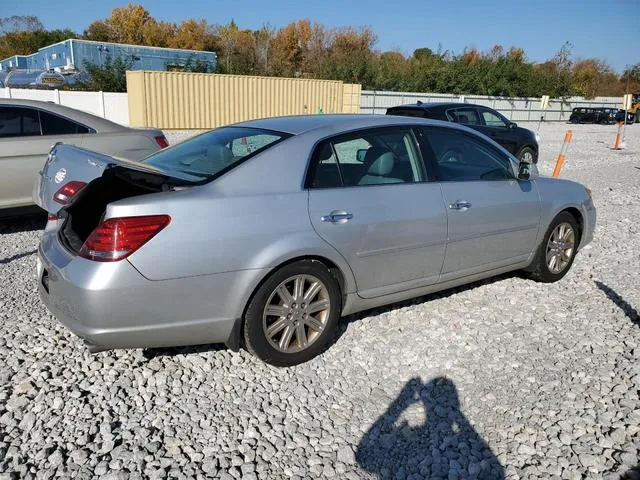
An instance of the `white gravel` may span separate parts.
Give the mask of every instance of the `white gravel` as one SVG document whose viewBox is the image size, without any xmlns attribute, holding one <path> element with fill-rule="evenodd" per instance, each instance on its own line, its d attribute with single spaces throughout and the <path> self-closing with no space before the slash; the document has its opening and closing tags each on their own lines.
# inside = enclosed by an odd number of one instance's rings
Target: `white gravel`
<svg viewBox="0 0 640 480">
<path fill-rule="evenodd" d="M 333 346 L 322 356 L 296 368 L 276 370 L 243 353 L 233 353 L 221 347 L 109 352 L 89 355 L 80 341 L 54 319 L 38 301 L 33 275 L 40 223 L 34 220 L 0 224 L 0 478 L 195 478 L 447 478 L 618 478 L 627 471 L 628 478 L 637 478 L 640 449 L 640 227 L 640 124 L 627 128 L 627 151 L 610 151 L 616 127 L 573 125 L 574 138 L 562 176 L 582 181 L 592 189 L 599 215 L 595 241 L 578 255 L 572 271 L 558 284 L 544 285 L 510 275 L 346 318 Z M 542 125 L 541 171 L 550 173 L 567 125 Z"/>
</svg>

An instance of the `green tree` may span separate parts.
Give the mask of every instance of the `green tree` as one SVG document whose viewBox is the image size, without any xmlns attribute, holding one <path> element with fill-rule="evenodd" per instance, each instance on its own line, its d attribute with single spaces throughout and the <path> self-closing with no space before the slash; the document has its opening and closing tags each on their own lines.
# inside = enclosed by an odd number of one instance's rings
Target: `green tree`
<svg viewBox="0 0 640 480">
<path fill-rule="evenodd" d="M 410 64 L 401 52 L 389 51 L 381 54 L 375 61 L 377 65 L 375 69 L 375 75 L 373 79 L 373 85 L 376 89 L 387 90 L 406 90 L 410 85 Z"/>
<path fill-rule="evenodd" d="M 95 91 L 118 92 L 126 92 L 126 71 L 131 69 L 135 61 L 131 58 L 107 56 L 102 65 L 98 65 L 90 62 L 85 62 L 84 67 L 89 76 L 89 80 L 77 86 L 82 89 Z"/>
<path fill-rule="evenodd" d="M 340 80 L 350 83 L 361 83 L 365 89 L 374 87 L 374 70 L 375 60 L 372 49 L 376 41 L 376 37 L 373 31 L 367 27 L 356 29 L 349 26 L 333 30 L 327 54 L 328 56 L 325 68 L 325 78 Z"/>
</svg>

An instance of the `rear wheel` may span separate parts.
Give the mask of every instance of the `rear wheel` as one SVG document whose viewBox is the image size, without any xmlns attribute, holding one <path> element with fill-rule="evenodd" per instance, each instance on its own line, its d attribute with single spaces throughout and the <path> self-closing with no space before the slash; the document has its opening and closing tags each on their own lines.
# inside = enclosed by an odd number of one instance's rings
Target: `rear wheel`
<svg viewBox="0 0 640 480">
<path fill-rule="evenodd" d="M 247 308 L 244 321 L 244 341 L 249 352 L 266 362 L 278 366 L 290 366 L 306 362 L 323 351 L 340 317 L 341 303 L 341 296 L 338 282 L 324 264 L 315 260 L 303 260 L 285 266 L 271 275 L 255 293 Z"/>
<path fill-rule="evenodd" d="M 551 283 L 559 280 L 564 277 L 572 266 L 580 239 L 579 225 L 573 215 L 566 211 L 560 213 L 551 223 L 540 245 L 530 268 L 529 275 L 534 280 L 546 283 Z"/>
</svg>

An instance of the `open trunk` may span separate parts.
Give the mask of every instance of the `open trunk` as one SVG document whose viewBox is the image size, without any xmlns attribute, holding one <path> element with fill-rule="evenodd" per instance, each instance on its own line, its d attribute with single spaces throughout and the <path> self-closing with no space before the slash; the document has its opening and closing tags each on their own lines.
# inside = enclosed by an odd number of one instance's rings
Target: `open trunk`
<svg viewBox="0 0 640 480">
<path fill-rule="evenodd" d="M 78 252 L 86 239 L 102 221 L 108 204 L 126 198 L 171 190 L 185 182 L 165 174 L 159 170 L 141 163 L 118 159 L 72 146 L 61 144 L 57 144 L 51 151 L 35 185 L 33 197 L 37 204 L 49 212 L 58 216 L 63 222 L 60 232 L 60 238 L 69 250 Z M 56 193 L 66 185 L 73 182 L 81 182 L 85 184 L 66 205 L 55 199 Z"/>
<path fill-rule="evenodd" d="M 68 249 L 77 253 L 86 239 L 102 221 L 108 204 L 119 200 L 136 196 L 165 191 L 172 188 L 166 184 L 167 177 L 152 173 L 137 171 L 114 165 L 106 168 L 102 176 L 94 180 L 81 190 L 69 206 L 63 209 L 59 216 L 64 220 L 60 233 L 60 237 Z"/>
</svg>

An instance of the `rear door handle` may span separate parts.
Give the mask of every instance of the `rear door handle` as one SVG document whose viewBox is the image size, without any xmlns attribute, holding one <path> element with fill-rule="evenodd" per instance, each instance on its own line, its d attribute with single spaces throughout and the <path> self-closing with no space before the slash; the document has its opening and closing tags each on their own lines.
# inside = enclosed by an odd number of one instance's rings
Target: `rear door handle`
<svg viewBox="0 0 640 480">
<path fill-rule="evenodd" d="M 340 224 L 345 223 L 349 220 L 353 218 L 353 214 L 340 210 L 333 210 L 330 214 L 322 216 L 320 221 Z"/>
<path fill-rule="evenodd" d="M 466 201 L 459 200 L 449 205 L 449 208 L 453 210 L 459 210 L 463 211 L 468 209 L 472 206 L 470 202 Z"/>
</svg>

